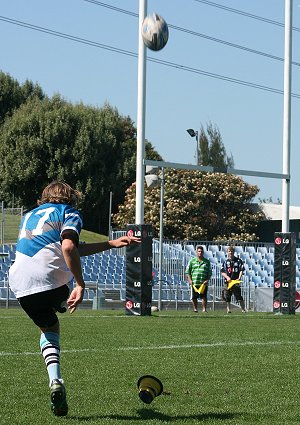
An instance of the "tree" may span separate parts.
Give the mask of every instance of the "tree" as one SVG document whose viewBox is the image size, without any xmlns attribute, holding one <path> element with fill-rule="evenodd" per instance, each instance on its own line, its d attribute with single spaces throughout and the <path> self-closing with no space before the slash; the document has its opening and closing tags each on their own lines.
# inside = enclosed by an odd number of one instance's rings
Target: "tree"
<svg viewBox="0 0 300 425">
<path fill-rule="evenodd" d="M 41 88 L 38 84 L 34 84 L 30 81 L 26 80 L 24 84 L 20 85 L 17 80 L 13 79 L 9 74 L 6 74 L 0 71 L 0 85 L 1 89 L 0 94 L 0 123 L 3 122 L 6 117 L 11 114 L 30 98 L 37 97 L 42 100 L 45 96 Z"/>
<path fill-rule="evenodd" d="M 217 126 L 213 126 L 210 122 L 207 126 L 207 130 L 206 133 L 202 125 L 201 127 L 199 137 L 199 151 L 200 165 L 207 166 L 211 166 L 225 168 L 230 167 L 228 168 L 234 167 L 234 161 L 232 155 L 228 156 L 224 145 L 222 139 L 220 132 Z"/>
<path fill-rule="evenodd" d="M 258 192 L 258 187 L 247 183 L 237 176 L 218 173 L 206 173 L 193 171 L 165 169 L 164 225 L 164 237 L 171 239 L 204 240 L 234 240 L 253 241 L 257 239 L 255 233 L 257 226 L 263 215 L 261 211 L 252 211 L 251 202 Z M 151 223 L 157 237 L 159 231 L 160 197 L 160 188 L 149 189 L 145 186 L 145 223 Z M 119 212 L 113 216 L 113 224 L 123 229 L 127 223 L 134 222 L 135 208 L 135 183 L 126 191 L 125 203 L 119 206 Z"/>
<path fill-rule="evenodd" d="M 136 130 L 131 119 L 120 115 L 116 109 L 107 104 L 102 108 L 87 107 L 82 104 L 72 105 L 57 95 L 51 99 L 47 98 L 41 100 L 37 97 L 31 97 L 10 116 L 5 119 L 0 136 L 0 195 L 7 205 L 11 204 L 13 193 L 15 203 L 30 208 L 34 206 L 42 188 L 52 180 L 64 180 L 82 192 L 83 198 L 80 206 L 85 219 L 85 229 L 106 233 L 108 229 L 109 191 L 113 192 L 113 198 L 116 205 L 123 202 L 125 189 L 135 180 L 136 162 Z M 146 154 L 148 159 L 162 159 L 147 141 Z"/>
</svg>

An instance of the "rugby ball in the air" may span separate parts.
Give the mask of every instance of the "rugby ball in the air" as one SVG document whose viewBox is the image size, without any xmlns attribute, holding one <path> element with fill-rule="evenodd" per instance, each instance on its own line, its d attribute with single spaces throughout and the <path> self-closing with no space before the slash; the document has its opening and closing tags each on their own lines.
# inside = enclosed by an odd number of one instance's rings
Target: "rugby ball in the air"
<svg viewBox="0 0 300 425">
<path fill-rule="evenodd" d="M 158 51 L 164 48 L 167 43 L 169 35 L 168 26 L 166 22 L 160 15 L 154 13 L 151 15 L 147 15 L 142 23 L 142 27 L 141 31 L 144 44 L 150 49 L 154 51 Z"/>
</svg>

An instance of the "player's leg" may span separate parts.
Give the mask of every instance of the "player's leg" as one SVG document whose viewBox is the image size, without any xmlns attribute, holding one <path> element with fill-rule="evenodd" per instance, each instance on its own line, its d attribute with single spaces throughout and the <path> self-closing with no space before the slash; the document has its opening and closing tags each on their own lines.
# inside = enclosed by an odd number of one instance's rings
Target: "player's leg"
<svg viewBox="0 0 300 425">
<path fill-rule="evenodd" d="M 41 353 L 44 359 L 49 379 L 49 385 L 51 385 L 52 381 L 56 379 L 62 380 L 60 368 L 60 341 L 59 322 L 57 318 L 57 322 L 52 326 L 46 327 L 40 326 L 41 333 L 40 338 L 40 347 Z"/>
<path fill-rule="evenodd" d="M 243 298 L 239 300 L 243 314 L 244 313 L 248 312 L 247 311 L 245 307 L 245 303 L 243 299 Z"/>
<path fill-rule="evenodd" d="M 193 311 L 197 313 L 198 311 L 198 300 L 199 294 L 195 291 L 193 287 L 191 287 L 191 299 L 193 307 Z"/>
<path fill-rule="evenodd" d="M 41 332 L 40 345 L 42 354 L 44 358 L 49 378 L 50 386 L 51 409 L 56 416 L 65 416 L 68 412 L 68 406 L 66 396 L 66 392 L 63 379 L 62 379 L 60 367 L 60 328 L 58 319 L 56 314 L 56 310 L 62 313 L 67 309 L 63 306 L 68 298 L 69 294 L 69 290 L 67 286 L 64 286 L 51 291 L 49 305 L 51 305 L 51 311 L 48 312 L 48 327 L 40 326 Z"/>
<path fill-rule="evenodd" d="M 204 292 L 200 296 L 202 303 L 202 312 L 207 312 L 207 297 L 208 289 L 208 285 L 206 285 Z"/>
<path fill-rule="evenodd" d="M 237 301 L 240 305 L 243 313 L 246 313 L 245 303 L 241 293 L 241 287 L 238 285 L 233 285 L 237 288 L 234 289 L 234 295 Z"/>
<path fill-rule="evenodd" d="M 225 289 L 224 290 L 224 296 L 226 303 L 226 308 L 227 314 L 230 314 L 231 312 L 230 304 L 231 300 L 231 296 L 232 296 L 231 290 L 228 290 L 227 288 Z"/>
<path fill-rule="evenodd" d="M 65 416 L 68 412 L 68 407 L 64 382 L 61 375 L 60 364 L 60 342 L 59 323 L 58 319 L 55 325 L 46 328 L 42 327 L 41 328 L 40 346 L 47 370 L 49 378 L 50 395 L 52 412 L 57 416 Z"/>
<path fill-rule="evenodd" d="M 202 312 L 207 312 L 207 301 L 205 297 L 203 295 L 202 297 Z"/>
<path fill-rule="evenodd" d="M 43 356 L 48 374 L 51 400 L 51 409 L 56 416 L 65 416 L 68 411 L 64 382 L 61 376 L 60 365 L 60 334 L 59 323 L 56 311 L 64 311 L 61 307 L 62 302 L 66 301 L 68 297 L 69 291 L 67 285 L 53 290 L 35 294 L 22 298 L 18 301 L 28 315 L 41 330 L 40 341 L 41 352 Z"/>
</svg>

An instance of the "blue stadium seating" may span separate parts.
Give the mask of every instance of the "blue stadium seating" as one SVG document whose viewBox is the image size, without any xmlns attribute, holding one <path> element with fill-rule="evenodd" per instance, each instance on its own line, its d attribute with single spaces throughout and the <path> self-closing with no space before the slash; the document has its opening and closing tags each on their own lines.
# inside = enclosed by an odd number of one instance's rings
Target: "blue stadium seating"
<svg viewBox="0 0 300 425">
<path fill-rule="evenodd" d="M 274 253 L 270 252 L 266 254 L 265 258 L 268 262 L 269 264 L 273 264 L 274 262 Z"/>
<path fill-rule="evenodd" d="M 226 256 L 224 252 L 225 251 L 219 251 L 217 252 L 216 253 L 216 257 L 219 263 L 221 264 L 226 260 Z"/>
<path fill-rule="evenodd" d="M 246 246 L 245 248 L 245 252 L 248 252 L 249 255 L 252 259 L 253 255 L 257 252 L 256 251 L 255 247 L 251 246 Z"/>
<path fill-rule="evenodd" d="M 240 254 L 244 252 L 244 248 L 242 246 L 238 245 L 237 244 L 234 248 L 235 252 L 239 257 L 240 255 Z"/>
<path fill-rule="evenodd" d="M 261 253 L 263 259 L 264 258 L 265 258 L 268 253 L 268 249 L 265 247 L 259 247 L 261 246 L 257 247 L 257 252 Z"/>
<path fill-rule="evenodd" d="M 191 244 L 187 244 L 186 246 L 185 244 L 185 250 L 190 253 L 190 254 L 194 256 L 196 254 L 195 250 L 195 246 Z"/>
</svg>

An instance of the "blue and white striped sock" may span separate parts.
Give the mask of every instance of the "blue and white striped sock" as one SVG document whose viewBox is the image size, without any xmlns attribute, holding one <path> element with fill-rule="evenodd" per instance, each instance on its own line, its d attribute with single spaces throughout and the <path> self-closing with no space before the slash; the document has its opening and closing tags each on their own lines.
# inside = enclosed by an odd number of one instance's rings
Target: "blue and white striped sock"
<svg viewBox="0 0 300 425">
<path fill-rule="evenodd" d="M 41 334 L 40 340 L 40 344 L 41 352 L 43 356 L 46 366 L 49 377 L 50 385 L 53 379 L 61 379 L 60 364 L 60 338 L 58 333 L 52 332 L 46 332 Z"/>
</svg>

